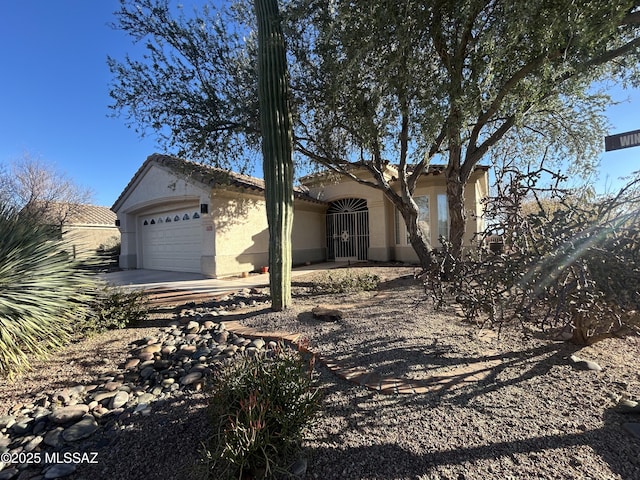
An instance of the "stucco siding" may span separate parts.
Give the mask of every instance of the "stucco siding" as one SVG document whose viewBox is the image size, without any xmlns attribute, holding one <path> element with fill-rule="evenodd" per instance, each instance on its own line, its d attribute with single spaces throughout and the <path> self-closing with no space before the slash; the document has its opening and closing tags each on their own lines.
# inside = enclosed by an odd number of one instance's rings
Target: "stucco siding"
<svg viewBox="0 0 640 480">
<path fill-rule="evenodd" d="M 473 173 L 471 178 L 465 189 L 465 206 L 467 217 L 467 227 L 464 241 L 465 245 L 474 245 L 478 240 L 478 234 L 483 232 L 485 228 L 484 209 L 483 200 L 488 196 L 488 174 L 484 171 L 477 170 Z"/>
<path fill-rule="evenodd" d="M 211 214 L 215 231 L 215 255 L 216 275 L 221 276 L 231 275 L 256 270 L 268 264 L 268 242 L 269 238 L 264 199 L 257 196 L 243 196 L 229 192 L 221 191 L 212 193 Z"/>
<path fill-rule="evenodd" d="M 76 258 L 85 258 L 90 257 L 96 254 L 98 248 L 104 245 L 110 246 L 119 242 L 120 238 L 118 229 L 114 226 L 77 226 L 72 225 L 64 227 L 63 239 L 66 244 L 66 249 Z"/>
<path fill-rule="evenodd" d="M 253 195 L 239 196 L 230 192 L 215 192 L 212 196 L 212 216 L 215 226 L 215 254 L 214 259 L 217 276 L 235 275 L 244 272 L 257 271 L 268 264 L 269 235 L 266 214 L 266 205 L 264 199 Z M 324 261 L 326 257 L 324 245 L 324 212 L 325 206 L 296 201 L 294 205 L 294 216 L 292 234 L 293 264 Z"/>
<path fill-rule="evenodd" d="M 294 216 L 292 234 L 292 261 L 294 265 L 304 264 L 308 262 L 314 263 L 326 260 L 326 227 L 325 214 L 326 206 L 310 204 L 296 200 L 294 208 Z"/>
<path fill-rule="evenodd" d="M 185 178 L 178 177 L 162 167 L 155 165 L 151 165 L 143 174 L 135 186 L 128 193 L 119 207 L 119 212 L 129 213 L 145 209 L 149 207 L 162 205 L 164 203 L 172 203 L 181 199 L 186 201 L 193 200 L 208 199 L 208 190 L 200 187 L 190 182 Z"/>
<path fill-rule="evenodd" d="M 395 246 L 393 250 L 394 256 L 393 260 L 400 262 L 412 264 L 418 264 L 419 262 L 418 256 L 410 245 L 406 246 Z"/>
</svg>

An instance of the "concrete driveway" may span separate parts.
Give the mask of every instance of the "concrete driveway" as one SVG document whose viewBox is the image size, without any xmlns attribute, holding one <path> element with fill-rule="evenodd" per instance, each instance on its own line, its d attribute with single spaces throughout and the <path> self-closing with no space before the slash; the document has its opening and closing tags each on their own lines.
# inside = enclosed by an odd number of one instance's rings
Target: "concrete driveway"
<svg viewBox="0 0 640 480">
<path fill-rule="evenodd" d="M 218 279 L 211 279 L 199 274 L 191 273 L 137 269 L 112 272 L 102 275 L 102 279 L 109 284 L 134 289 L 141 289 L 153 292 L 183 291 L 198 294 L 219 294 L 236 291 L 246 288 L 261 287 L 269 286 L 269 274 L 252 274 L 245 278 L 239 277 L 234 277 Z M 349 262 L 326 262 L 307 266 L 297 267 L 292 270 L 292 278 L 318 271 L 322 271 L 347 266 Z"/>
</svg>

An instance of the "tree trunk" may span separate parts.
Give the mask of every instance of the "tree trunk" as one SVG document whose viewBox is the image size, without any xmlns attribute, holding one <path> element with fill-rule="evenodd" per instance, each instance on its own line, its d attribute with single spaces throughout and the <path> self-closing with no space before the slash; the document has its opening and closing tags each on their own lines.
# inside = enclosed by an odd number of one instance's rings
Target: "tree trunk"
<svg viewBox="0 0 640 480">
<path fill-rule="evenodd" d="M 254 0 L 258 26 L 258 78 L 263 159 L 266 205 L 269 233 L 269 266 L 272 309 L 279 312 L 291 305 L 291 271 L 292 261 L 291 238 L 293 218 L 293 184 L 292 131 L 288 97 L 288 81 L 285 44 L 280 23 L 277 0 Z"/>
<path fill-rule="evenodd" d="M 412 199 L 394 199 L 394 203 L 401 214 L 404 220 L 409 238 L 410 243 L 418 257 L 422 270 L 429 270 L 433 263 L 432 247 L 429 239 L 425 233 L 420 228 L 418 222 L 419 216 L 418 207 Z"/>
<path fill-rule="evenodd" d="M 457 259 L 461 257 L 463 241 L 466 228 L 466 215 L 464 203 L 465 189 L 466 180 L 462 180 L 460 169 L 452 168 L 446 168 L 447 199 L 449 216 L 449 240 L 451 244 L 451 253 L 453 257 Z"/>
</svg>

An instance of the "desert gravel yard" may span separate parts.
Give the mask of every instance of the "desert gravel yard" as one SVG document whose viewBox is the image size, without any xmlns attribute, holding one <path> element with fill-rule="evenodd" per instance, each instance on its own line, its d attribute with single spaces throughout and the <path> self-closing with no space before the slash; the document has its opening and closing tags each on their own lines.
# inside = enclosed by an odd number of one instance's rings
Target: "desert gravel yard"
<svg viewBox="0 0 640 480">
<path fill-rule="evenodd" d="M 306 479 L 573 479 L 640 479 L 640 439 L 631 432 L 640 421 L 640 414 L 619 412 L 622 401 L 640 399 L 640 338 L 609 339 L 581 349 L 531 330 L 525 339 L 520 325 L 505 326 L 498 337 L 495 331 L 468 324 L 452 312 L 436 312 L 413 279 L 411 267 L 352 267 L 352 272 L 376 273 L 383 280 L 378 291 L 349 294 L 318 295 L 312 288 L 318 278 L 302 277 L 294 281 L 295 306 L 281 313 L 270 312 L 265 305 L 227 312 L 220 318 L 225 321 L 240 320 L 243 325 L 263 330 L 299 332 L 309 339 L 311 349 L 330 362 L 426 384 L 467 367 L 473 371 L 484 368 L 485 379 L 469 382 L 434 383 L 425 394 L 386 395 L 342 379 L 320 364 L 318 383 L 323 392 L 323 407 L 315 423 L 306 431 L 305 440 Z M 190 466 L 197 460 L 199 447 L 209 434 L 203 393 L 195 391 L 153 406 L 150 415 L 133 415 L 125 410 L 118 422 L 77 448 L 96 449 L 100 463 L 79 465 L 69 479 L 187 479 L 195 476 Z M 170 314 L 155 315 L 145 327 L 107 333 L 73 345 L 13 383 L 3 385 L 0 395 L 0 416 L 17 404 L 27 404 L 35 394 L 81 383 L 123 368 L 132 341 L 153 335 L 173 319 Z M 311 309 L 318 305 L 341 309 L 345 315 L 339 322 L 325 322 L 312 318 Z M 602 366 L 602 371 L 583 369 L 568 358 L 573 354 Z"/>
</svg>

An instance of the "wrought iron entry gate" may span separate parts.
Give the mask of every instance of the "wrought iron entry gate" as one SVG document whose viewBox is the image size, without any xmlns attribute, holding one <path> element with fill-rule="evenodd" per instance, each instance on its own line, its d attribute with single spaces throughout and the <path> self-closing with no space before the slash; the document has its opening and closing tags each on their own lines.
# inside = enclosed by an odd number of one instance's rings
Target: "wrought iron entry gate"
<svg viewBox="0 0 640 480">
<path fill-rule="evenodd" d="M 369 240 L 369 220 L 366 199 L 342 199 L 331 203 L 327 211 L 326 224 L 328 256 L 329 260 L 348 259 L 367 260 Z"/>
</svg>

